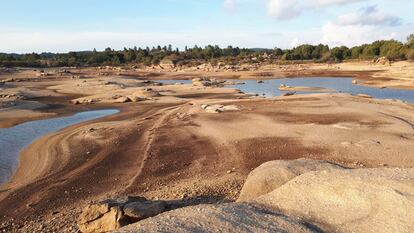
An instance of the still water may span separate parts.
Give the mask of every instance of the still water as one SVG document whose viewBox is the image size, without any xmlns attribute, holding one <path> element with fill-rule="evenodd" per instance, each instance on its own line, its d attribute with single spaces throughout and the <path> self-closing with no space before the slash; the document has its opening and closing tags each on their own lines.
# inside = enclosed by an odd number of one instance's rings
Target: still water
<svg viewBox="0 0 414 233">
<path fill-rule="evenodd" d="M 86 121 L 95 119 L 114 114 L 119 112 L 119 110 L 113 109 L 107 109 L 105 110 L 101 110 L 82 112 L 71 116 L 33 121 L 23 123 L 10 128 L 0 128 L 0 184 L 6 181 L 11 176 L 18 165 L 18 156 L 22 150 L 35 140 L 47 134 L 55 132 L 69 126 Z"/>
<path fill-rule="evenodd" d="M 387 88 L 383 89 L 373 87 L 357 85 L 352 84 L 352 78 L 340 78 L 318 77 L 301 77 L 297 78 L 271 79 L 263 80 L 263 83 L 257 83 L 257 80 L 236 80 L 244 83 L 239 85 L 231 85 L 225 87 L 239 89 L 244 93 L 264 95 L 268 97 L 280 96 L 287 92 L 278 89 L 281 84 L 284 84 L 288 86 L 296 86 L 317 87 L 331 89 L 335 92 L 349 93 L 354 95 L 359 94 L 367 94 L 378 99 L 396 99 L 407 102 L 414 103 L 414 90 L 407 90 Z M 163 80 L 159 82 L 166 84 L 180 83 L 187 84 L 192 82 L 189 80 Z M 317 91 L 297 91 L 296 94 L 315 93 L 320 93 Z M 231 81 L 236 81 L 234 80 L 228 80 Z"/>
</svg>

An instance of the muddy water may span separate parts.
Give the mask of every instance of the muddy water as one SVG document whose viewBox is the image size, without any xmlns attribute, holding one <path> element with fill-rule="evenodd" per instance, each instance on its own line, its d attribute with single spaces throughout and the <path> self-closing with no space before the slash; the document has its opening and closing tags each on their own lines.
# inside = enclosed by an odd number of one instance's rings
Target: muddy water
<svg viewBox="0 0 414 233">
<path fill-rule="evenodd" d="M 33 141 L 47 134 L 55 132 L 69 126 L 79 123 L 100 118 L 106 116 L 114 114 L 119 112 L 119 110 L 113 109 L 108 109 L 106 110 L 102 110 L 82 112 L 71 116 L 33 121 L 23 123 L 10 128 L 0 128 L 0 184 L 5 182 L 11 176 L 18 165 L 18 159 L 19 153 Z"/>
</svg>

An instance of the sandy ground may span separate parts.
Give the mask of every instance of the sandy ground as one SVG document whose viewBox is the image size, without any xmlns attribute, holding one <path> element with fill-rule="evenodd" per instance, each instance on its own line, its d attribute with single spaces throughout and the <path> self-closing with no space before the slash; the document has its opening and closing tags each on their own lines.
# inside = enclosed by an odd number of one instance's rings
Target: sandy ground
<svg viewBox="0 0 414 233">
<path fill-rule="evenodd" d="M 151 73 L 141 70 L 134 76 L 95 73 L 93 69 L 75 70 L 69 75 L 32 78 L 33 71 L 25 71 L 13 74 L 0 75 L 0 81 L 12 77 L 19 81 L 7 82 L 2 90 L 2 107 L 0 111 L 0 127 L 7 127 L 30 120 L 59 116 L 92 109 L 117 108 L 121 110 L 119 114 L 72 126 L 37 140 L 22 152 L 18 169 L 10 181 L 0 187 L 0 229 L 13 232 L 44 231 L 76 232 L 75 220 L 80 210 L 88 201 L 123 195 L 140 195 L 153 199 L 187 199 L 193 203 L 204 203 L 235 200 L 248 173 L 262 163 L 270 160 L 303 158 L 324 159 L 353 167 L 414 167 L 414 109 L 412 105 L 392 101 L 367 99 L 343 94 L 317 94 L 283 97 L 268 99 L 254 98 L 226 88 L 197 87 L 190 85 L 169 85 L 159 86 L 143 79 L 170 79 L 208 76 L 220 78 L 270 78 L 268 67 L 260 71 L 211 73 L 193 72 L 184 73 L 168 72 Z M 399 67 L 408 66 L 407 70 L 414 71 L 412 63 L 399 63 L 392 68 L 376 65 L 346 64 L 332 66 L 315 64 L 286 71 L 278 68 L 270 72 L 284 76 L 353 76 L 372 85 L 414 88 L 412 75 L 397 75 Z M 119 98 L 142 92 L 146 87 L 160 94 L 138 102 L 116 103 Z M 236 105 L 239 110 L 227 111 L 217 114 L 208 113 L 201 108 L 202 104 Z M 71 104 L 75 99 L 81 104 Z"/>
</svg>

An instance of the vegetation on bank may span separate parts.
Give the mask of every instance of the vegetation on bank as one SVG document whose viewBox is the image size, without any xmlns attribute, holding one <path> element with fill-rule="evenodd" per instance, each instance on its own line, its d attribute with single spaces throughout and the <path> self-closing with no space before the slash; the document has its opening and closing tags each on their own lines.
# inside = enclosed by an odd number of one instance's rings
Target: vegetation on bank
<svg viewBox="0 0 414 233">
<path fill-rule="evenodd" d="M 0 53 L 0 66 L 7 67 L 51 67 L 74 66 L 90 66 L 134 64 L 147 66 L 160 64 L 161 61 L 165 59 L 173 62 L 176 66 L 195 65 L 205 62 L 217 63 L 222 62 L 233 64 L 238 62 L 257 63 L 266 61 L 273 62 L 282 60 L 287 61 L 297 61 L 310 60 L 318 62 L 338 62 L 350 59 L 359 59 L 368 60 L 380 57 L 386 57 L 390 60 L 414 60 L 414 33 L 407 38 L 406 44 L 395 40 L 384 40 L 349 48 L 345 46 L 330 48 L 326 45 L 312 45 L 306 44 L 290 49 L 243 49 L 236 47 L 229 46 L 225 48 L 210 45 L 203 48 L 196 46 L 181 51 L 174 49 L 171 45 L 163 47 L 159 46 L 151 48 L 137 48 L 137 47 L 116 51 L 108 48 L 103 51 L 91 51 L 60 53 L 50 53 L 10 54 Z"/>
</svg>

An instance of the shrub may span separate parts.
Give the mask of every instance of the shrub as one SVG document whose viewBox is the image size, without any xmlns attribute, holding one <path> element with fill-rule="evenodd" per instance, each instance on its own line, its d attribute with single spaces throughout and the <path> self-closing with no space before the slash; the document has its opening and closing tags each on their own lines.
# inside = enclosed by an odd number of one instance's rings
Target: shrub
<svg viewBox="0 0 414 233">
<path fill-rule="evenodd" d="M 414 61 L 414 49 L 410 49 L 408 50 L 407 50 L 406 54 L 406 58 L 409 60 Z"/>
</svg>

